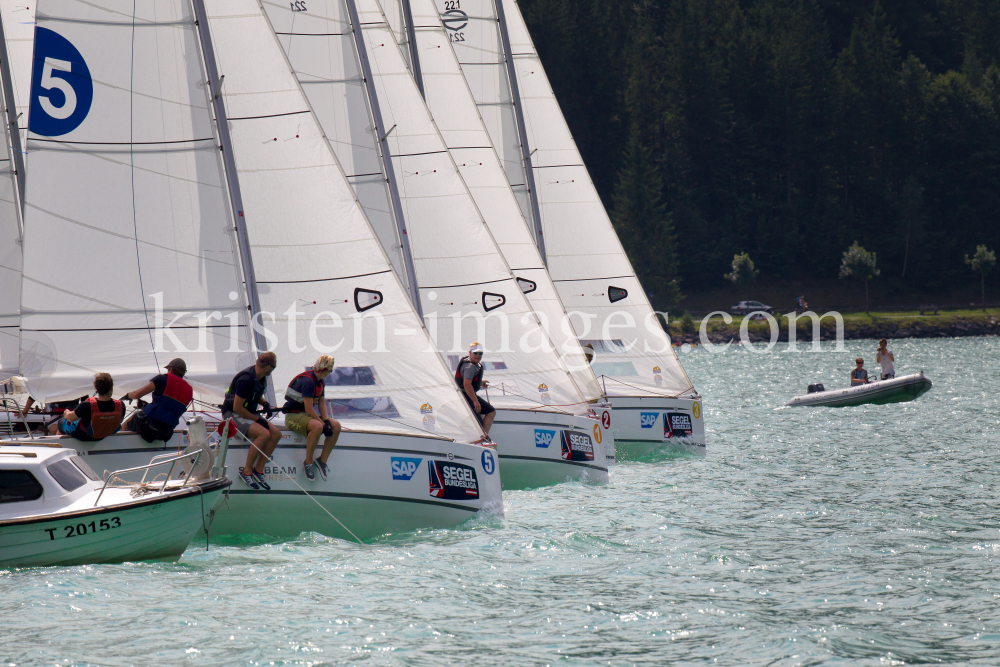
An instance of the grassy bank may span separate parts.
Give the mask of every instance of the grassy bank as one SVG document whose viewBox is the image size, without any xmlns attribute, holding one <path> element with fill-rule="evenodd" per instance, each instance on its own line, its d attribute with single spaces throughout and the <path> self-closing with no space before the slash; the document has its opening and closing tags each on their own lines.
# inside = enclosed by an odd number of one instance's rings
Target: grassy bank
<svg viewBox="0 0 1000 667">
<path fill-rule="evenodd" d="M 941 311 L 937 313 L 896 312 L 851 313 L 842 315 L 845 339 L 880 338 L 915 338 L 1000 335 L 1000 308 Z M 732 322 L 727 324 L 722 317 L 717 316 L 708 321 L 706 328 L 710 339 L 715 342 L 737 339 L 744 320 L 743 316 L 733 316 Z M 675 342 L 698 343 L 702 319 L 687 316 L 668 324 L 669 333 Z M 768 321 L 754 320 L 746 323 L 751 340 L 770 340 L 771 334 Z M 808 316 L 800 316 L 795 320 L 796 340 L 809 341 L 813 336 L 813 323 Z M 820 322 L 820 339 L 835 340 L 837 329 L 836 320 L 829 315 Z M 779 340 L 787 341 L 790 324 L 789 319 L 783 315 L 775 315 L 779 330 Z"/>
</svg>

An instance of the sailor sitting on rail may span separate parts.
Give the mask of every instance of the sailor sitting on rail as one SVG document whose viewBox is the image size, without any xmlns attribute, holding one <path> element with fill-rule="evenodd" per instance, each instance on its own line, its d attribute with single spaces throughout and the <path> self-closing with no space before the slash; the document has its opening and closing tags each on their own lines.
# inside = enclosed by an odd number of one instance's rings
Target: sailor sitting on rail
<svg viewBox="0 0 1000 667">
<path fill-rule="evenodd" d="M 850 373 L 851 385 L 854 386 L 870 383 L 868 377 L 868 372 L 863 368 L 864 362 L 863 358 L 856 358 L 856 368 Z"/>
<path fill-rule="evenodd" d="M 456 370 L 455 379 L 465 398 L 480 422 L 486 435 L 489 436 L 490 427 L 496 415 L 495 408 L 486 401 L 478 396 L 476 392 L 482 387 L 489 387 L 489 382 L 483 380 L 484 368 L 482 363 L 483 347 L 477 341 L 470 345 L 470 356 L 463 357 L 459 362 Z"/>
<path fill-rule="evenodd" d="M 285 392 L 285 403 L 282 410 L 286 415 L 284 424 L 293 432 L 306 437 L 306 453 L 304 463 L 305 476 L 310 480 L 314 480 L 317 471 L 325 482 L 328 476 L 329 469 L 326 462 L 341 432 L 340 422 L 328 418 L 326 402 L 324 397 L 325 387 L 325 380 L 331 373 L 334 367 L 334 358 L 329 355 L 322 355 L 316 361 L 312 370 L 308 370 L 293 378 Z M 324 445 L 321 455 L 314 459 L 313 455 L 321 434 L 325 436 Z"/>
<path fill-rule="evenodd" d="M 264 351 L 258 357 L 254 365 L 239 372 L 233 379 L 227 391 L 222 407 L 222 417 L 233 422 L 238 430 L 251 440 L 245 465 L 239 469 L 239 479 L 253 490 L 271 490 L 264 475 L 264 467 L 280 440 L 281 432 L 263 415 L 258 414 L 258 405 L 270 416 L 274 411 L 264 397 L 267 387 L 267 378 L 277 366 L 277 360 L 274 352 Z"/>
<path fill-rule="evenodd" d="M 58 422 L 50 426 L 50 434 L 70 435 L 81 441 L 98 441 L 120 430 L 125 413 L 125 407 L 122 401 L 111 398 L 114 384 L 109 373 L 98 373 L 94 380 L 94 387 L 98 395 L 81 402 L 74 410 L 66 410 Z"/>
<path fill-rule="evenodd" d="M 136 413 L 126 426 L 126 430 L 135 431 L 147 442 L 151 443 L 157 440 L 165 442 L 170 440 L 176 427 L 191 401 L 193 396 L 193 387 L 183 378 L 186 373 L 186 362 L 180 358 L 175 358 L 165 366 L 167 373 L 155 376 L 140 389 L 127 393 L 122 397 L 123 401 L 137 400 L 150 393 L 153 395 L 151 402 Z"/>
</svg>

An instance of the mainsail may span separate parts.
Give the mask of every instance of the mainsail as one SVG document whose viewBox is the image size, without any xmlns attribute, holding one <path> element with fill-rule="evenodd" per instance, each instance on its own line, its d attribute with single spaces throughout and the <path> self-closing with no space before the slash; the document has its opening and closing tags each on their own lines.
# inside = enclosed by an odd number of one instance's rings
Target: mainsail
<svg viewBox="0 0 1000 667">
<path fill-rule="evenodd" d="M 601 398 L 601 388 L 589 365 L 530 232 L 525 225 L 515 198 L 479 113 L 454 52 L 449 45 L 450 38 L 440 19 L 432 0 L 383 0 L 383 6 L 401 45 L 413 46 L 402 53 L 416 52 L 409 61 L 421 63 L 418 71 L 412 68 L 415 80 L 419 80 L 427 103 L 438 127 L 479 209 L 529 303 L 546 323 L 546 327 L 583 395 L 589 400 Z M 405 23 L 405 16 L 410 16 L 412 23 Z"/>
<path fill-rule="evenodd" d="M 321 352 L 335 355 L 337 367 L 327 382 L 327 395 L 334 417 L 383 430 L 409 426 L 470 443 L 483 435 L 426 332 L 320 127 L 257 0 L 232 0 L 208 6 L 209 22 L 220 73 L 225 76 L 222 91 L 228 117 L 261 307 L 273 332 L 279 364 L 272 377 L 279 397 L 291 378 L 309 368 Z"/>
<path fill-rule="evenodd" d="M 609 396 L 640 395 L 680 396 L 695 392 L 692 384 L 670 346 L 603 207 L 559 107 L 515 0 L 462 0 L 458 2 L 435 1 L 496 150 L 519 197 L 522 211 L 531 229 L 541 226 L 547 267 L 568 312 L 584 314 L 572 319 L 581 342 L 592 344 L 598 356 L 593 365 Z"/>
<path fill-rule="evenodd" d="M 26 198 L 20 366 L 33 396 L 39 401 L 67 399 L 90 393 L 95 372 L 111 372 L 119 393 L 142 385 L 173 357 L 181 356 L 187 361 L 188 377 L 201 392 L 221 395 L 235 371 L 252 360 L 245 298 L 217 140 L 195 20 L 187 0 L 148 2 L 44 0 L 37 13 L 27 149 L 30 160 Z"/>
<path fill-rule="evenodd" d="M 410 74 L 390 28 L 376 0 L 316 0 L 306 5 L 265 3 L 265 9 L 332 147 L 350 175 L 352 159 L 358 155 L 385 156 L 379 171 L 393 214 L 404 221 L 396 226 L 408 235 L 420 298 L 419 305 L 439 349 L 454 365 L 474 339 L 484 343 L 488 351 L 484 358 L 492 384 L 489 399 L 525 407 L 551 405 L 584 412 L 586 401 L 560 360 L 551 341 L 533 313 L 489 231 Z M 359 197 L 367 212 L 370 205 L 360 188 Z M 361 118 L 361 109 L 371 114 Z"/>
</svg>

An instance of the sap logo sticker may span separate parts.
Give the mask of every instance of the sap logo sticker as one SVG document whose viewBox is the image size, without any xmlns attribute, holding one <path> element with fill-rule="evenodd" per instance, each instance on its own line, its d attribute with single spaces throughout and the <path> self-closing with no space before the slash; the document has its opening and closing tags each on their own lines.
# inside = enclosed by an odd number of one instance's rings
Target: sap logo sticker
<svg viewBox="0 0 1000 667">
<path fill-rule="evenodd" d="M 421 458 L 398 457 L 391 457 L 391 462 L 392 476 L 394 480 L 410 480 L 414 475 L 422 460 Z"/>
<path fill-rule="evenodd" d="M 640 415 L 640 422 L 641 428 L 652 428 L 655 424 L 660 413 L 642 412 Z"/>
<path fill-rule="evenodd" d="M 555 431 L 535 429 L 535 446 L 541 448 L 548 448 L 554 439 L 555 435 Z"/>
</svg>

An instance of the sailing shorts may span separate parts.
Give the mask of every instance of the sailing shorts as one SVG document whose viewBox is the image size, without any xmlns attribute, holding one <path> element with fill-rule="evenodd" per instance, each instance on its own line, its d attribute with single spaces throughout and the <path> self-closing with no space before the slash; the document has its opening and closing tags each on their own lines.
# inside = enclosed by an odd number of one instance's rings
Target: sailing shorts
<svg viewBox="0 0 1000 667">
<path fill-rule="evenodd" d="M 231 411 L 222 412 L 223 419 L 231 419 L 239 432 L 248 437 L 249 437 L 248 430 L 254 423 L 261 425 L 265 430 L 269 430 L 270 424 L 265 417 L 258 415 L 256 419 L 250 420 L 244 418 Z"/>
<path fill-rule="evenodd" d="M 495 408 L 491 404 L 481 397 L 477 396 L 480 404 L 481 412 L 479 413 L 475 413 L 474 403 L 464 391 L 462 394 L 465 399 L 481 424 L 483 423 L 483 418 L 488 415 L 495 412 Z"/>
<path fill-rule="evenodd" d="M 308 424 L 312 418 L 307 413 L 304 412 L 300 413 L 290 413 L 285 415 L 285 425 L 293 432 L 304 437 L 308 435 Z"/>
</svg>

